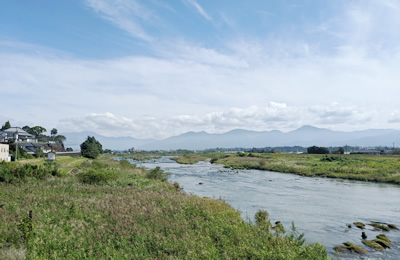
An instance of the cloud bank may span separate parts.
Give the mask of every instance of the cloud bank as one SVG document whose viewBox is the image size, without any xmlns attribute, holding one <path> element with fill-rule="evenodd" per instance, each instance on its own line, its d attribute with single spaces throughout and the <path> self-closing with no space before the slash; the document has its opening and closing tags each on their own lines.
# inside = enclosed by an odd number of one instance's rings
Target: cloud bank
<svg viewBox="0 0 400 260">
<path fill-rule="evenodd" d="M 400 26 L 400 3 L 396 1 L 349 1 L 344 3 L 337 13 L 312 24 L 302 24 L 296 27 L 300 34 L 269 33 L 263 37 L 239 33 L 222 37 L 216 45 L 183 37 L 161 39 L 151 28 L 168 19 L 151 7 L 156 6 L 175 14 L 178 10 L 154 0 L 150 6 L 143 1 L 130 1 L 86 0 L 87 6 L 97 15 L 133 37 L 148 44 L 152 54 L 133 55 L 104 59 L 92 59 L 67 54 L 58 50 L 46 49 L 45 54 L 36 51 L 42 47 L 18 42 L 0 40 L 0 77 L 2 96 L 8 96 L 0 105 L 1 110 L 9 112 L 0 116 L 0 120 L 9 120 L 23 124 L 41 124 L 50 128 L 56 126 L 63 131 L 76 131 L 91 130 L 105 135 L 130 136 L 141 138 L 162 138 L 190 131 L 204 131 L 219 133 L 238 128 L 257 130 L 291 130 L 305 124 L 326 127 L 336 130 L 356 130 L 370 128 L 399 128 L 398 102 L 400 75 L 400 36 L 392 29 Z M 237 26 L 234 14 L 228 16 L 226 11 L 210 15 L 197 1 L 185 0 L 183 4 L 196 11 L 209 26 L 218 27 L 220 22 L 229 24 L 230 28 Z M 17 104 L 17 110 L 6 109 Z"/>
</svg>

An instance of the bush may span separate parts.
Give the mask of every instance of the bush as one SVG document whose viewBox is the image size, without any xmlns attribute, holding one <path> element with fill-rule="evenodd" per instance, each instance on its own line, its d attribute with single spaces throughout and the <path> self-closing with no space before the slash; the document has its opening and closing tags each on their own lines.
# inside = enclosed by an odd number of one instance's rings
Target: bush
<svg viewBox="0 0 400 260">
<path fill-rule="evenodd" d="M 257 226 L 265 226 L 269 229 L 271 225 L 269 220 L 268 217 L 269 215 L 267 211 L 263 210 L 259 210 L 255 215 L 255 221 Z"/>
<path fill-rule="evenodd" d="M 2 162 L 0 165 L 0 182 L 11 183 L 16 181 L 25 179 L 29 177 L 39 179 L 45 179 L 52 176 L 58 176 L 59 174 L 58 168 L 54 164 L 37 165 L 27 164 L 21 165 Z"/>
<path fill-rule="evenodd" d="M 87 184 L 104 184 L 110 181 L 117 179 L 118 175 L 118 173 L 114 171 L 104 170 L 98 170 L 91 169 L 84 171 L 77 174 L 77 176 L 80 182 Z"/>
<path fill-rule="evenodd" d="M 157 167 L 147 172 L 146 177 L 150 179 L 157 179 L 162 181 L 166 181 L 168 176 L 169 176 L 169 173 L 167 173 L 160 168 L 161 167 Z"/>
</svg>

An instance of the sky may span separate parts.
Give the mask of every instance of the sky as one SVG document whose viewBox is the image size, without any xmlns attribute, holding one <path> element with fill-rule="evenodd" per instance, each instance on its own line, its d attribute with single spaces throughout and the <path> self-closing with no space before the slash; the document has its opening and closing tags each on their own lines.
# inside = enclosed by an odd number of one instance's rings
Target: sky
<svg viewBox="0 0 400 260">
<path fill-rule="evenodd" d="M 389 128 L 400 129 L 400 18 L 400 0 L 205 0 L 34 0 L 2 0 L 0 4 L 0 124 L 9 120 L 12 126 L 39 125 L 48 129 L 57 128 L 59 132 L 91 131 L 107 136 L 125 136 L 161 139 L 191 131 L 205 131 L 209 133 L 223 133 L 237 128 L 260 131 L 279 130 L 286 132 L 307 125 L 342 131 Z"/>
</svg>

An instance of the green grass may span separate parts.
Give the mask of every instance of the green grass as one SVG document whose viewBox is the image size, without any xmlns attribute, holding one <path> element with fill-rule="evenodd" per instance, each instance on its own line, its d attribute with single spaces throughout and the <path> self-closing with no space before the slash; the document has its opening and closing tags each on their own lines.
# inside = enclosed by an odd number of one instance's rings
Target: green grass
<svg viewBox="0 0 400 260">
<path fill-rule="evenodd" d="M 185 155 L 177 157 L 170 158 L 181 164 L 192 164 L 196 163 L 200 161 L 203 161 L 209 158 L 207 157 L 199 154 L 195 154 L 189 155 L 185 154 Z"/>
<path fill-rule="evenodd" d="M 44 180 L 27 179 L 16 184 L 0 183 L 0 259 L 227 259 L 327 259 L 326 249 L 320 244 L 303 244 L 302 236 L 294 234 L 283 234 L 243 221 L 239 213 L 223 201 L 198 197 L 182 193 L 173 184 L 157 179 L 146 178 L 147 170 L 109 160 L 88 161 L 76 168 L 78 172 L 59 177 L 51 176 Z M 116 178 L 110 178 L 96 184 L 88 184 L 78 179 L 79 173 L 89 171 L 117 172 Z M 65 159 L 61 165 L 73 164 L 79 160 Z M 32 219 L 28 216 L 32 210 Z"/>
<path fill-rule="evenodd" d="M 291 173 L 304 176 L 315 177 L 323 177 L 349 179 L 354 180 L 380 182 L 400 184 L 400 156 L 368 155 L 322 155 L 300 154 L 259 154 L 255 153 L 239 154 L 227 154 L 221 153 L 218 159 L 213 163 L 223 164 L 226 168 L 243 169 L 255 169 L 273 171 L 287 173 Z M 215 155 L 209 155 L 208 158 L 215 158 Z"/>
</svg>

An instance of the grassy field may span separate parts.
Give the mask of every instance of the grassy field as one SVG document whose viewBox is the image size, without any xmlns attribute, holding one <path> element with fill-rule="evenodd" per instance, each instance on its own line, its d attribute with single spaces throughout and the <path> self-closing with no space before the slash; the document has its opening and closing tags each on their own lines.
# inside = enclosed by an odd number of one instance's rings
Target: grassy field
<svg viewBox="0 0 400 260">
<path fill-rule="evenodd" d="M 382 182 L 400 184 L 400 156 L 368 155 L 323 155 L 278 153 L 274 154 L 240 153 L 234 153 L 230 154 L 222 153 L 218 155 L 214 154 L 202 154 L 203 157 L 206 156 L 211 159 L 213 163 L 222 164 L 229 168 L 240 169 L 255 169 L 297 174 L 298 175 L 313 177 L 321 177 L 338 178 L 365 181 Z M 191 160 L 187 158 L 184 160 L 196 162 L 196 160 Z M 187 155 L 188 158 L 194 155 Z"/>
<path fill-rule="evenodd" d="M 240 213 L 222 201 L 183 194 L 178 184 L 171 184 L 165 181 L 165 173 L 159 169 L 148 171 L 130 164 L 125 161 L 118 162 L 105 159 L 92 161 L 81 158 L 57 157 L 57 164 L 65 172 L 46 171 L 47 167 L 55 167 L 39 160 L 27 162 L 21 161 L 17 165 L 6 163 L 0 164 L 0 212 L 0 259 L 327 259 L 326 249 L 320 244 L 304 244 L 302 237 L 295 233 L 284 233 L 272 230 L 266 214 L 259 214 L 256 225 L 242 220 Z M 41 172 L 40 177 L 36 176 L 36 171 Z M 11 173 L 18 177 L 11 178 Z"/>
</svg>

